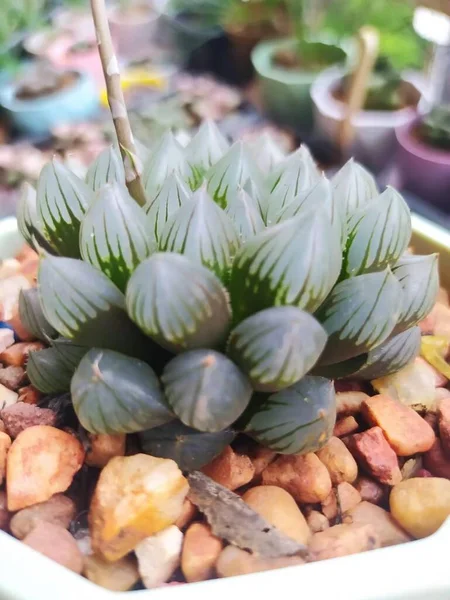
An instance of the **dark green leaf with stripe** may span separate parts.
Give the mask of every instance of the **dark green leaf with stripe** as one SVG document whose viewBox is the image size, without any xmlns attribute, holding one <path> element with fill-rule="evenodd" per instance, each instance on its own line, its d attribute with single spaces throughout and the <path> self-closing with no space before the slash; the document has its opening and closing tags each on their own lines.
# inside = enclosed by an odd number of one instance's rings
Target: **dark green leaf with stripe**
<svg viewBox="0 0 450 600">
<path fill-rule="evenodd" d="M 249 381 L 232 361 L 222 354 L 212 350 L 200 349 L 186 352 L 176 357 L 168 363 L 163 372 L 162 379 L 167 400 L 177 417 L 186 425 L 201 431 L 212 432 L 218 432 L 230 426 L 242 413 L 249 403 L 252 393 L 252 389 Z"/>
<path fill-rule="evenodd" d="M 312 209 L 304 214 L 272 227 L 250 239 L 237 254 L 233 266 L 229 286 L 234 321 L 238 322 L 256 312 L 273 306 L 292 305 L 312 313 L 318 308 L 329 294 L 338 277 L 341 266 L 341 256 L 340 241 L 326 213 L 317 209 Z"/>
<path fill-rule="evenodd" d="M 143 452 L 152 456 L 174 460 L 182 471 L 193 471 L 201 468 L 210 462 L 218 455 L 233 441 L 235 434 L 231 429 L 214 433 L 201 432 L 186 426 L 177 419 L 162 426 L 145 431 L 138 434 Z"/>
<path fill-rule="evenodd" d="M 320 359 L 320 365 L 334 364 L 354 357 L 369 351 L 384 342 L 392 332 L 399 316 L 402 300 L 402 291 L 399 283 L 390 270 L 386 270 L 375 273 L 365 274 L 345 280 L 336 285 L 316 316 L 323 325 L 329 336 L 327 345 Z"/>
<path fill-rule="evenodd" d="M 174 170 L 183 175 L 187 175 L 189 171 L 183 148 L 175 138 L 170 130 L 163 135 L 163 136 L 146 162 L 143 174 L 143 184 L 147 198 L 154 198 L 164 184 L 166 179 Z"/>
<path fill-rule="evenodd" d="M 86 182 L 94 191 L 98 191 L 102 186 L 108 183 L 117 183 L 125 187 L 125 174 L 122 160 L 120 154 L 112 145 L 101 152 L 94 161 L 89 168 L 86 177 Z"/>
<path fill-rule="evenodd" d="M 71 340 L 61 337 L 51 341 L 51 347 L 56 350 L 65 365 L 74 372 L 78 366 L 81 360 L 90 348 L 76 344 Z"/>
<path fill-rule="evenodd" d="M 57 332 L 46 319 L 41 306 L 39 295 L 37 288 L 32 288 L 27 290 L 21 290 L 19 297 L 19 313 L 20 319 L 26 330 L 33 334 L 36 338 L 45 342 L 57 335 Z"/>
<path fill-rule="evenodd" d="M 93 198 L 93 192 L 86 183 L 80 179 L 59 161 L 53 160 L 42 169 L 38 182 L 37 193 L 37 204 L 39 217 L 43 224 L 44 235 L 52 247 L 56 249 L 58 253 L 64 256 L 75 258 L 80 257 L 79 240 L 79 233 L 81 221 Z"/>
<path fill-rule="evenodd" d="M 400 315 L 396 326 L 393 332 L 398 333 L 415 325 L 424 319 L 432 309 L 436 301 L 439 288 L 438 255 L 433 254 L 428 256 L 414 255 L 404 255 L 393 268 L 393 273 L 399 281 L 403 291 Z"/>
<path fill-rule="evenodd" d="M 144 212 L 148 215 L 149 225 L 157 242 L 165 225 L 169 219 L 183 203 L 191 197 L 190 191 L 180 176 L 175 171 L 169 174 L 158 194 L 147 203 L 143 208 Z"/>
<path fill-rule="evenodd" d="M 228 202 L 228 194 L 234 192 L 250 178 L 257 182 L 262 182 L 262 176 L 249 151 L 241 140 L 234 144 L 227 152 L 208 172 L 206 176 L 208 183 L 208 190 L 214 200 L 220 207 L 225 208 Z"/>
<path fill-rule="evenodd" d="M 387 188 L 383 193 L 367 203 L 348 220 L 348 238 L 343 270 L 346 276 L 354 276 L 369 272 L 379 271 L 396 262 L 407 248 L 411 237 L 411 221 L 409 208 L 401 195 L 392 188 Z"/>
<path fill-rule="evenodd" d="M 72 379 L 71 390 L 73 405 L 79 420 L 83 427 L 92 433 L 108 434 L 137 432 L 159 426 L 172 420 L 173 416 L 165 401 L 158 379 L 150 366 L 143 362 L 115 352 L 93 348 L 82 359 Z"/>
<path fill-rule="evenodd" d="M 70 391 L 71 380 L 74 370 L 68 367 L 55 348 L 49 348 L 34 352 L 30 352 L 27 363 L 27 375 L 32 385 L 44 394 L 53 394 Z"/>
<path fill-rule="evenodd" d="M 153 233 L 143 211 L 131 197 L 126 189 L 116 184 L 106 184 L 97 194 L 96 198 L 83 219 L 80 232 L 80 248 L 83 259 L 100 270 L 120 289 L 124 291 L 129 278 L 137 266 L 156 249 L 156 242 L 153 238 Z"/>
<path fill-rule="evenodd" d="M 310 452 L 314 452 L 322 447 L 332 435 L 336 419 L 336 403 L 333 382 L 321 377 L 306 376 L 302 380 L 290 387 L 267 397 L 256 396 L 238 424 L 242 430 L 262 445 L 282 454 L 302 454 Z"/>
<path fill-rule="evenodd" d="M 230 191 L 227 197 L 227 204 L 225 211 L 235 225 L 240 240 L 245 241 L 252 237 L 265 229 L 265 224 L 262 218 L 260 208 L 258 202 L 247 193 L 242 187 L 234 191 Z"/>
<path fill-rule="evenodd" d="M 364 207 L 367 203 L 378 195 L 378 189 L 374 177 L 363 167 L 351 158 L 335 175 L 332 180 L 332 185 L 335 196 L 335 201 L 339 204 L 343 217 L 348 220 L 355 212 Z"/>
<path fill-rule="evenodd" d="M 261 391 L 278 391 L 299 381 L 315 364 L 326 344 L 327 336 L 323 328 L 313 316 L 295 307 L 276 307 L 261 311 L 245 319 L 231 332 L 227 347 L 227 354 L 249 378 L 254 389 Z"/>
<path fill-rule="evenodd" d="M 126 300 L 128 314 L 144 333 L 166 348 L 175 352 L 200 347 L 215 347 L 224 342 L 229 329 L 231 315 L 226 291 L 215 275 L 203 266 L 192 262 L 184 256 L 172 253 L 156 253 L 140 265 L 131 278 L 127 287 Z"/>
<path fill-rule="evenodd" d="M 196 263 L 202 264 L 212 270 L 222 279 L 226 276 L 239 245 L 238 234 L 234 225 L 228 216 L 210 197 L 206 190 L 202 187 L 174 213 L 167 223 L 163 230 L 159 243 L 161 250 L 183 254 Z"/>
<path fill-rule="evenodd" d="M 17 203 L 16 211 L 18 228 L 22 236 L 29 245 L 36 250 L 43 249 L 53 254 L 56 250 L 49 243 L 45 238 L 43 232 L 43 226 L 38 214 L 37 205 L 36 191 L 28 182 L 24 182 Z"/>
</svg>

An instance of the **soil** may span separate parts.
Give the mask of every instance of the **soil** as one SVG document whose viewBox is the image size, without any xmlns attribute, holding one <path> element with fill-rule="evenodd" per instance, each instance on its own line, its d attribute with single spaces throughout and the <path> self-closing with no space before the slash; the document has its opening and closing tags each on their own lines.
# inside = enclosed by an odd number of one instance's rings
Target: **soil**
<svg viewBox="0 0 450 600">
<path fill-rule="evenodd" d="M 399 100 L 395 108 L 395 109 L 384 106 L 377 106 L 367 105 L 367 100 L 363 110 L 377 110 L 382 111 L 399 110 L 410 107 L 416 107 L 420 99 L 420 94 L 414 86 L 408 82 L 402 80 L 402 82 L 396 93 Z M 347 98 L 349 81 L 343 81 L 331 92 L 334 99 L 342 103 L 347 103 Z"/>
<path fill-rule="evenodd" d="M 330 65 L 327 61 L 318 59 L 319 60 L 305 62 L 296 50 L 292 49 L 280 49 L 275 54 L 273 60 L 275 65 L 290 71 L 298 71 L 302 69 L 310 71 L 314 70 L 319 70 Z"/>
<path fill-rule="evenodd" d="M 19 83 L 15 96 L 19 100 L 30 100 L 48 96 L 62 90 L 73 86 L 79 77 L 77 73 L 72 71 L 68 71 L 61 74 L 57 74 L 53 77 L 49 77 L 44 79 L 35 76 L 31 79 L 25 80 Z"/>
</svg>

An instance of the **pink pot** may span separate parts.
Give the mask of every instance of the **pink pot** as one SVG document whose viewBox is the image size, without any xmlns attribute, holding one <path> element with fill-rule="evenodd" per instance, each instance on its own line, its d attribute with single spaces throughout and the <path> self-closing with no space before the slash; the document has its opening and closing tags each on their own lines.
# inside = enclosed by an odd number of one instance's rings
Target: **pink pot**
<svg viewBox="0 0 450 600">
<path fill-rule="evenodd" d="M 104 87 L 104 77 L 101 62 L 99 56 L 96 42 L 87 48 L 80 51 L 74 51 L 74 43 L 72 39 L 66 46 L 63 51 L 58 54 L 53 56 L 52 61 L 57 67 L 64 69 L 75 70 L 89 74 L 94 80 L 98 87 Z"/>
<path fill-rule="evenodd" d="M 397 163 L 402 187 L 410 192 L 444 210 L 450 213 L 450 152 L 442 150 L 429 146 L 413 135 L 413 131 L 418 122 L 416 121 L 396 130 L 396 136 L 398 144 Z"/>
<path fill-rule="evenodd" d="M 135 5 L 133 11 L 124 12 L 117 8 L 110 11 L 109 18 L 110 28 L 117 54 L 122 57 L 133 59 L 145 58 L 148 54 L 149 46 L 156 29 L 156 24 L 160 15 L 159 11 L 147 4 Z"/>
</svg>

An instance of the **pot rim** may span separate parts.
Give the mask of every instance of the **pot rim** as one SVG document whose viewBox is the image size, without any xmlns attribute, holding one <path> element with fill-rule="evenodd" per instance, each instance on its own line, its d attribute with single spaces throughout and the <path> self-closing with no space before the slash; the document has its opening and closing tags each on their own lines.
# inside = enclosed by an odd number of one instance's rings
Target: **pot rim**
<svg viewBox="0 0 450 600">
<path fill-rule="evenodd" d="M 428 163 L 450 167 L 450 150 L 441 150 L 435 147 L 428 145 L 421 140 L 412 135 L 412 131 L 416 125 L 420 122 L 420 116 L 413 121 L 402 127 L 398 127 L 395 132 L 397 141 L 404 150 L 410 154 Z"/>
<path fill-rule="evenodd" d="M 80 92 L 80 88 L 91 86 L 91 80 L 86 72 L 75 69 L 66 69 L 78 75 L 73 85 L 65 89 L 54 92 L 45 96 L 28 100 L 18 100 L 15 96 L 16 83 L 12 82 L 0 89 L 0 105 L 5 109 L 14 113 L 26 113 L 30 111 L 41 110 L 45 110 L 56 101 L 60 102 L 65 100 L 71 96 Z"/>
<path fill-rule="evenodd" d="M 313 103 L 318 111 L 324 115 L 337 121 L 342 121 L 345 115 L 345 104 L 335 99 L 331 92 L 346 73 L 345 68 L 335 66 L 325 70 L 320 73 L 311 86 L 311 96 Z M 385 111 L 363 110 L 356 114 L 351 120 L 356 127 L 391 128 L 399 127 L 413 120 L 416 116 L 419 108 L 406 107 L 395 111 Z M 425 80 L 421 74 L 415 71 L 403 71 L 402 76 L 403 80 L 412 84 L 423 98 L 427 96 L 427 89 Z"/>
</svg>

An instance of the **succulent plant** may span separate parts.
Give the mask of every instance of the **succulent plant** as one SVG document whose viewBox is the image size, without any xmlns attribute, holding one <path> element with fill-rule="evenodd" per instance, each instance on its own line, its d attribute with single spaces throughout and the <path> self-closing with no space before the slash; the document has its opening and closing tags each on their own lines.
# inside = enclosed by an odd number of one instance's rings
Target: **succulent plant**
<svg viewBox="0 0 450 600">
<path fill-rule="evenodd" d="M 419 127 L 419 132 L 423 140 L 432 146 L 446 151 L 450 151 L 450 105 L 443 105 L 434 108 L 431 112 L 424 117 Z"/>
<path fill-rule="evenodd" d="M 20 200 L 18 220 L 23 235 L 41 254 L 37 289 L 22 293 L 19 310 L 28 329 L 50 346 L 29 356 L 28 375 L 33 384 L 47 395 L 71 390 L 74 409 L 82 426 L 92 433 L 137 433 L 144 452 L 175 458 L 185 470 L 198 468 L 215 457 L 240 431 L 279 453 L 299 453 L 317 450 L 331 436 L 335 419 L 334 378 L 352 376 L 359 379 L 379 378 L 401 369 L 420 352 L 420 332 L 416 324 L 431 310 L 438 291 L 437 257 L 408 255 L 411 227 L 409 211 L 400 194 L 390 188 L 379 194 L 373 177 L 353 160 L 346 164 L 330 183 L 319 171 L 306 147 L 272 163 L 274 167 L 263 174 L 255 160 L 255 149 L 241 142 L 229 148 L 213 124 L 208 123 L 184 150 L 167 132 L 148 159 L 143 174 L 148 203 L 141 208 L 131 198 L 125 186 L 123 167 L 114 147 L 103 152 L 89 170 L 84 183 L 57 161 L 42 170 L 36 197 L 29 187 Z"/>
</svg>

